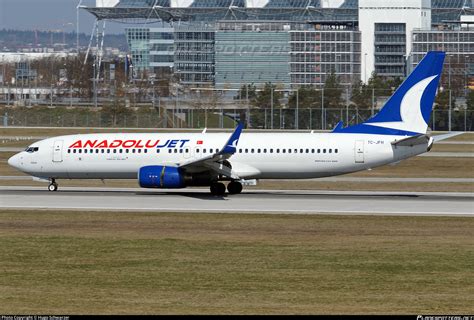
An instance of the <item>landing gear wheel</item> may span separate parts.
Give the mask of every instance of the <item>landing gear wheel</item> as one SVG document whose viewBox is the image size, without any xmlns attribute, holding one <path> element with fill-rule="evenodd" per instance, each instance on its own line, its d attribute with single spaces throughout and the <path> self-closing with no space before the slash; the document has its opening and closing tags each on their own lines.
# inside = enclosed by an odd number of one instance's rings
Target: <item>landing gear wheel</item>
<svg viewBox="0 0 474 320">
<path fill-rule="evenodd" d="M 228 184 L 227 189 L 229 193 L 230 194 L 234 195 L 235 194 L 239 194 L 242 192 L 243 188 L 242 184 L 239 182 L 233 181 Z"/>
<path fill-rule="evenodd" d="M 212 195 L 221 196 L 225 194 L 226 188 L 224 184 L 222 183 L 215 183 L 210 186 L 210 191 Z"/>
<path fill-rule="evenodd" d="M 48 190 L 52 192 L 57 191 L 58 187 L 59 186 L 55 183 L 51 183 L 50 185 L 49 183 Z"/>
</svg>

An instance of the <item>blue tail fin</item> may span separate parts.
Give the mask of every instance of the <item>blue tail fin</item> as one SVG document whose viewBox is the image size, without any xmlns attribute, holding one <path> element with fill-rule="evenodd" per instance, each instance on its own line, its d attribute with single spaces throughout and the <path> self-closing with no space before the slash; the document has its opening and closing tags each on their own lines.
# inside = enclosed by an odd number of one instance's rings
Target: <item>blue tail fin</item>
<svg viewBox="0 0 474 320">
<path fill-rule="evenodd" d="M 426 133 L 437 89 L 441 75 L 445 56 L 445 52 L 429 52 L 391 97 L 377 114 L 362 124 L 336 130 L 335 132 L 378 134 L 403 135 L 413 135 Z"/>
</svg>

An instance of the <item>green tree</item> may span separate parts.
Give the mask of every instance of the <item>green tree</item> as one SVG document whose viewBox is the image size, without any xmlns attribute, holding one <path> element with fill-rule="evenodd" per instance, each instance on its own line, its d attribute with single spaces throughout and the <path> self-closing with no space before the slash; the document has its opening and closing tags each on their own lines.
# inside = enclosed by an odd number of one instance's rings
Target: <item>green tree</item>
<svg viewBox="0 0 474 320">
<path fill-rule="evenodd" d="M 358 81 L 353 84 L 352 89 L 351 101 L 358 107 L 361 108 L 367 108 L 372 105 L 371 104 L 371 93 L 367 86 L 362 81 Z"/>
<path fill-rule="evenodd" d="M 267 108 L 271 108 L 272 104 L 275 109 L 281 107 L 280 101 L 283 97 L 283 93 L 277 90 L 277 86 L 269 82 L 264 85 L 262 90 L 258 91 L 254 97 L 250 99 L 251 103 L 254 107 L 263 109 Z"/>
<path fill-rule="evenodd" d="M 474 90 L 470 89 L 469 90 L 467 97 L 467 109 L 470 110 L 474 110 Z"/>
<path fill-rule="evenodd" d="M 255 99 L 257 95 L 257 90 L 256 86 L 252 83 L 252 84 L 243 85 L 234 97 L 234 100 L 244 100 L 248 98 L 249 100 L 251 99 Z"/>
<path fill-rule="evenodd" d="M 289 97 L 288 104 L 290 108 L 296 108 L 298 98 L 298 106 L 300 109 L 307 108 L 321 108 L 321 90 L 317 90 L 314 86 L 303 86 L 292 92 Z"/>
<path fill-rule="evenodd" d="M 264 109 L 267 111 L 259 110 L 255 110 L 255 112 L 251 112 L 250 118 L 252 127 L 258 127 L 263 128 L 267 126 L 271 127 L 272 120 L 270 111 L 273 105 L 273 110 L 278 109 L 282 107 L 281 100 L 283 97 L 283 93 L 279 91 L 277 86 L 269 82 L 265 84 L 261 90 L 257 90 L 255 95 L 249 98 L 251 106 L 255 109 Z M 275 112 L 274 111 L 273 116 L 274 116 L 273 123 L 277 123 L 279 113 Z"/>
<path fill-rule="evenodd" d="M 343 106 L 342 92 L 343 92 L 342 88 L 339 82 L 340 82 L 339 78 L 336 75 L 334 69 L 327 79 L 324 85 L 324 108 L 339 108 Z"/>
</svg>

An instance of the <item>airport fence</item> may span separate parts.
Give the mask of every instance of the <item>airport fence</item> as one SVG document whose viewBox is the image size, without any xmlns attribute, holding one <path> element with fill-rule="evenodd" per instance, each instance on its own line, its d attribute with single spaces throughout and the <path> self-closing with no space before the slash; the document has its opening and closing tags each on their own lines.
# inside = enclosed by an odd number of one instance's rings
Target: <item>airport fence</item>
<svg viewBox="0 0 474 320">
<path fill-rule="evenodd" d="M 91 108 L 81 108 L 71 109 L 61 108 L 37 110 L 33 108 L 14 108 L 2 110 L 4 114 L 0 116 L 0 126 L 45 127 L 90 127 L 149 128 L 233 128 L 236 121 L 243 121 L 247 123 L 247 127 L 255 129 L 316 130 L 332 130 L 341 120 L 345 126 L 361 123 L 372 116 L 371 110 L 354 108 L 324 109 L 311 109 L 307 108 L 297 109 L 228 109 L 166 109 L 148 108 L 137 111 L 130 111 L 119 113 L 96 111 Z M 429 125 L 432 130 L 443 131 L 474 131 L 474 110 L 453 110 L 450 115 L 449 110 L 435 110 L 432 114 Z"/>
</svg>

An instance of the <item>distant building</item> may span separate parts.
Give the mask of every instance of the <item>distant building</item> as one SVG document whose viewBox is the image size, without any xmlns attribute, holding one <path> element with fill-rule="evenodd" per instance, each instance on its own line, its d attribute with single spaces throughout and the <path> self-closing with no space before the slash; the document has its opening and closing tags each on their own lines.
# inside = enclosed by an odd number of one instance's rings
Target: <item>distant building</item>
<svg viewBox="0 0 474 320">
<path fill-rule="evenodd" d="M 463 39 L 465 31 L 460 31 L 463 35 L 456 38 L 448 36 L 451 26 L 440 31 L 439 26 L 457 25 L 458 30 L 468 29 L 470 19 L 474 14 L 474 0 L 271 0 L 122 0 L 117 3 L 113 2 L 109 8 L 103 3 L 87 10 L 100 19 L 158 22 L 161 27 L 135 27 L 127 29 L 127 39 L 135 70 L 151 72 L 157 74 L 172 71 L 179 82 L 191 86 L 215 86 L 219 88 L 233 88 L 252 83 L 259 85 L 270 82 L 289 88 L 302 85 L 322 86 L 328 74 L 335 71 L 344 86 L 349 86 L 357 80 L 367 81 L 373 72 L 390 77 L 402 77 L 417 64 L 421 56 L 440 44 L 424 38 L 424 34 L 446 34 L 446 51 L 459 55 L 470 56 L 474 54 L 472 44 L 466 44 Z M 468 66 L 466 62 L 463 73 L 467 74 Z M 459 48 L 451 50 L 453 45 Z"/>
</svg>

